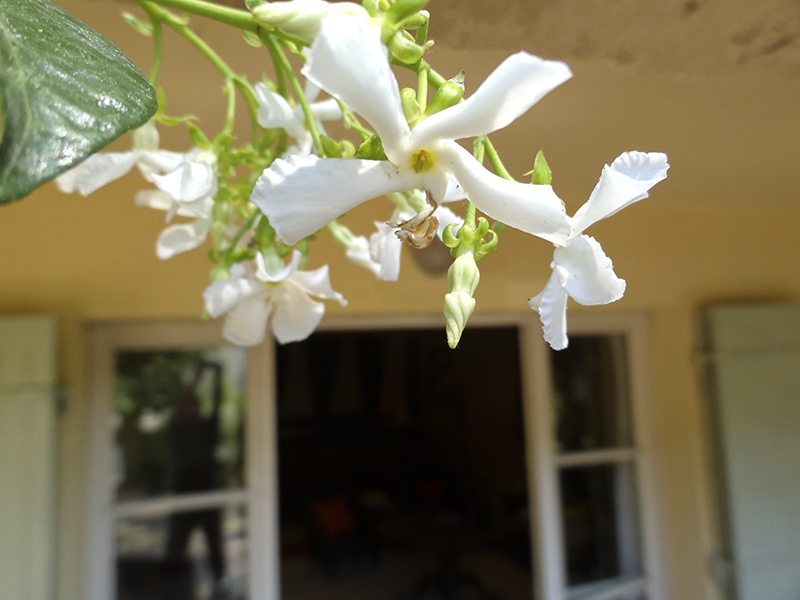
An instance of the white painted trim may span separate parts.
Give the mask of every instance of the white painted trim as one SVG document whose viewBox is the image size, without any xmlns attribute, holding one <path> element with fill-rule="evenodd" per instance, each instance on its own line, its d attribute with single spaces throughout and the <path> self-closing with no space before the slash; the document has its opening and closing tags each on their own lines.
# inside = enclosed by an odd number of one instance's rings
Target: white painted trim
<svg viewBox="0 0 800 600">
<path fill-rule="evenodd" d="M 137 500 L 131 500 L 117 503 L 114 512 L 114 518 L 149 517 L 167 516 L 170 512 L 200 510 L 224 507 L 234 504 L 244 504 L 248 499 L 248 493 L 244 490 L 227 490 L 225 491 L 218 491 L 182 494 L 178 496 L 174 496 Z"/>
<path fill-rule="evenodd" d="M 613 448 L 607 449 L 571 452 L 560 454 L 555 457 L 555 463 L 558 467 L 587 466 L 610 464 L 635 460 L 638 456 L 638 450 L 631 448 Z"/>
<path fill-rule="evenodd" d="M 110 432 L 111 411 L 110 392 L 113 383 L 114 353 L 119 350 L 148 350 L 211 346 L 223 344 L 220 322 L 185 321 L 153 321 L 101 324 L 89 326 L 91 353 L 89 381 L 90 399 L 90 437 L 87 481 L 89 486 L 88 492 L 86 600 L 110 600 L 116 595 L 114 533 L 115 510 L 113 488 L 113 441 Z M 248 492 L 244 498 L 248 501 L 250 574 L 250 598 L 260 600 L 277 600 L 279 596 L 279 583 L 277 567 L 279 563 L 276 440 L 274 408 L 274 365 L 272 340 L 247 350 L 247 391 L 246 428 Z M 259 425 L 254 417 L 261 412 L 264 420 Z M 269 430 L 259 434 L 259 426 Z"/>
<path fill-rule="evenodd" d="M 534 597 L 539 600 L 563 599 L 566 586 L 566 576 L 560 507 L 560 489 L 557 471 L 554 467 L 555 453 L 552 426 L 552 381 L 548 347 L 543 339 L 538 319 L 533 319 L 525 326 L 520 326 L 521 348 L 521 370 L 523 379 L 524 399 L 525 436 L 528 453 L 528 476 L 530 521 L 532 525 L 531 544 L 534 551 Z"/>
<path fill-rule="evenodd" d="M 567 595 L 567 600 L 618 600 L 645 591 L 646 586 L 644 578 L 640 577 L 631 578 L 629 577 L 621 577 L 573 587 Z"/>
<path fill-rule="evenodd" d="M 248 512 L 249 534 L 249 576 L 251 600 L 280 600 L 280 545 L 278 479 L 278 439 L 274 343 L 269 339 L 264 343 L 250 349 L 248 353 L 247 376 L 248 407 L 246 420 L 247 452 L 247 476 L 249 496 Z"/>
</svg>

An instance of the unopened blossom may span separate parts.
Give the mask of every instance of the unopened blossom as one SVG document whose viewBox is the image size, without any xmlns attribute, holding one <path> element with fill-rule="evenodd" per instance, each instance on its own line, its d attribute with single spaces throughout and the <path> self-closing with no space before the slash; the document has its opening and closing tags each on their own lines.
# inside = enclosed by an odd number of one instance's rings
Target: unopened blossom
<svg viewBox="0 0 800 600">
<path fill-rule="evenodd" d="M 260 3 L 252 9 L 253 16 L 259 24 L 272 28 L 276 28 L 299 37 L 309 42 L 313 40 L 317 34 L 323 21 L 333 15 L 351 15 L 365 20 L 369 18 L 367 11 L 359 4 L 348 2 L 339 2 L 333 3 L 322 0 L 288 0 L 290 1 L 266 2 Z"/>
<path fill-rule="evenodd" d="M 257 270 L 245 262 L 232 265 L 229 278 L 212 283 L 204 292 L 205 307 L 213 318 L 228 313 L 222 333 L 227 340 L 239 345 L 250 346 L 263 342 L 267 326 L 271 323 L 272 332 L 280 344 L 306 339 L 317 327 L 324 315 L 325 305 L 311 298 L 336 300 L 343 306 L 348 304 L 342 295 L 332 289 L 327 265 L 312 271 L 298 271 L 301 254 L 295 250 L 289 266 L 273 256 L 273 264 L 267 265 L 261 252 L 256 255 Z"/>
<path fill-rule="evenodd" d="M 170 223 L 175 215 L 192 218 L 191 222 L 171 225 L 163 230 L 156 243 L 156 255 L 162 259 L 168 259 L 180 253 L 195 249 L 204 243 L 213 223 L 212 213 L 218 184 L 215 171 L 216 157 L 212 152 L 196 149 L 182 156 L 183 160 L 171 171 L 163 175 L 152 174 L 150 178 L 157 189 L 139 191 L 135 197 L 135 204 L 166 211 L 166 223 Z"/>
<path fill-rule="evenodd" d="M 76 166 L 55 178 L 55 182 L 60 191 L 66 193 L 77 192 L 85 196 L 130 172 L 136 165 L 148 181 L 153 174 L 171 172 L 184 161 L 185 154 L 159 149 L 159 135 L 154 122 L 150 121 L 133 133 L 133 148 L 126 152 L 100 152 L 93 154 Z"/>
<path fill-rule="evenodd" d="M 564 63 L 544 60 L 521 51 L 505 60 L 468 100 L 435 113 L 410 129 L 404 117 L 398 87 L 380 39 L 380 29 L 359 18 L 334 16 L 325 20 L 311 48 L 303 72 L 307 78 L 368 121 L 379 136 L 389 160 L 328 159 L 311 156 L 277 160 L 260 176 L 251 198 L 268 217 L 279 238 L 291 246 L 364 201 L 394 192 L 425 188 L 430 194 L 435 208 L 443 199 L 450 177 L 458 183 L 468 199 L 484 213 L 511 226 L 556 243 L 562 243 L 570 233 L 561 202 L 550 186 L 536 186 L 508 181 L 489 172 L 454 140 L 486 134 L 509 125 L 552 89 L 572 76 Z"/>
<path fill-rule="evenodd" d="M 292 108 L 284 97 L 272 91 L 264 83 L 256 83 L 255 92 L 260 105 L 257 115 L 257 119 L 260 125 L 266 129 L 271 128 L 283 128 L 297 143 L 297 149 L 286 153 L 306 156 L 310 154 L 313 146 L 313 140 L 311 134 L 306 126 L 305 117 L 302 108 L 299 104 Z M 321 101 L 316 101 L 321 90 L 311 82 L 306 82 L 305 96 L 316 122 L 317 129 L 324 135 L 323 121 L 337 120 L 342 118 L 342 113 L 335 99 L 331 98 Z"/>
<path fill-rule="evenodd" d="M 566 241 L 555 248 L 552 266 L 553 272 L 542 292 L 528 301 L 529 305 L 540 314 L 546 341 L 557 351 L 568 345 L 566 318 L 567 298 L 571 297 L 580 304 L 589 306 L 607 304 L 620 299 L 625 292 L 625 281 L 617 277 L 611 261 L 594 238 L 583 234 L 589 226 L 648 196 L 648 190 L 667 176 L 668 165 L 666 155 L 661 153 L 627 152 L 618 157 L 611 165 L 605 165 L 600 178 L 589 199 L 570 220 L 570 234 Z"/>
</svg>

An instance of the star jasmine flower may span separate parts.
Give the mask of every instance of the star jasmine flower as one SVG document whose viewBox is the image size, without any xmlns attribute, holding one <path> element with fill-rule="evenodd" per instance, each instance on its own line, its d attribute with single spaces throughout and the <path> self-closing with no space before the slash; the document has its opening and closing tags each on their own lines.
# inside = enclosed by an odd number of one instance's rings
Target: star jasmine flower
<svg viewBox="0 0 800 600">
<path fill-rule="evenodd" d="M 156 243 L 156 252 L 159 258 L 166 259 L 198 247 L 204 243 L 213 223 L 212 213 L 214 204 L 213 198 L 217 191 L 217 179 L 214 169 L 216 157 L 212 152 L 196 150 L 184 155 L 184 160 L 172 171 L 164 175 L 151 175 L 151 180 L 158 189 L 139 191 L 135 197 L 136 204 L 166 211 L 166 220 L 168 224 L 175 215 L 193 218 L 193 222 L 173 225 L 163 230 Z"/>
<path fill-rule="evenodd" d="M 256 255 L 257 269 L 255 273 L 248 263 L 237 263 L 232 266 L 229 278 L 212 283 L 203 293 L 207 311 L 213 318 L 228 313 L 222 333 L 227 340 L 239 345 L 250 346 L 263 342 L 270 319 L 274 337 L 282 344 L 306 339 L 317 327 L 324 315 L 325 309 L 324 304 L 314 301 L 311 297 L 336 300 L 344 307 L 347 303 L 343 296 L 332 289 L 327 265 L 313 271 L 298 271 L 301 255 L 296 249 L 288 266 L 275 256 L 268 266 L 261 252 Z"/>
<path fill-rule="evenodd" d="M 271 128 L 283 128 L 287 134 L 297 141 L 298 145 L 294 152 L 286 152 L 290 154 L 308 155 L 312 152 L 313 142 L 311 134 L 306 127 L 305 118 L 302 108 L 299 104 L 293 109 L 284 97 L 272 91 L 264 83 L 257 83 L 254 88 L 260 105 L 257 115 L 258 123 L 266 129 Z M 305 89 L 305 95 L 316 121 L 317 127 L 321 134 L 326 134 L 321 122 L 342 119 L 342 114 L 337 102 L 332 98 L 318 102 L 316 101 L 321 89 L 308 80 Z"/>
<path fill-rule="evenodd" d="M 564 349 L 568 344 L 566 320 L 567 296 L 571 297 L 580 304 L 588 306 L 607 304 L 620 299 L 625 291 L 625 282 L 614 273 L 612 261 L 606 255 L 597 241 L 592 237 L 582 234 L 589 226 L 648 196 L 648 190 L 667 176 L 668 165 L 666 155 L 661 153 L 628 152 L 621 155 L 610 165 L 605 166 L 600 178 L 589 199 L 570 220 L 570 234 L 564 243 L 556 247 L 551 265 L 553 272 L 542 292 L 528 301 L 529 305 L 540 314 L 546 341 L 556 350 Z"/>
<path fill-rule="evenodd" d="M 468 100 L 436 113 L 410 129 L 403 114 L 398 87 L 380 39 L 380 28 L 356 17 L 331 16 L 325 20 L 311 48 L 303 72 L 307 78 L 368 121 L 381 139 L 388 161 L 295 157 L 277 161 L 260 176 L 251 198 L 268 217 L 279 238 L 291 246 L 364 201 L 394 192 L 425 188 L 436 206 L 443 200 L 450 176 L 458 183 L 468 199 L 485 214 L 518 229 L 561 244 L 570 233 L 561 202 L 550 186 L 524 184 L 508 181 L 489 172 L 454 140 L 486 134 L 507 126 L 551 90 L 572 76 L 564 63 L 544 60 L 521 51 L 505 60 Z"/>
<path fill-rule="evenodd" d="M 153 120 L 149 122 L 134 132 L 133 139 L 134 147 L 128 152 L 95 153 L 73 168 L 55 178 L 55 183 L 62 193 L 72 193 L 77 192 L 85 196 L 130 172 L 136 165 L 149 182 L 153 173 L 165 173 L 177 168 L 186 156 L 182 153 L 159 150 L 159 135 Z"/>
</svg>

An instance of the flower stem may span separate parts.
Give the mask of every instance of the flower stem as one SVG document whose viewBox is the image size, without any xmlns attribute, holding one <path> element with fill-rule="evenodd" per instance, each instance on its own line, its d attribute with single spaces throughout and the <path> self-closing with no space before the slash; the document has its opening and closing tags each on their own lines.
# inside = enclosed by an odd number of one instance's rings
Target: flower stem
<svg viewBox="0 0 800 600">
<path fill-rule="evenodd" d="M 154 51 L 153 62 L 149 78 L 150 83 L 155 87 L 159 76 L 162 59 L 163 39 L 161 21 L 155 20 L 151 18 L 151 22 L 153 30 Z"/>
<path fill-rule="evenodd" d="M 285 54 L 272 35 L 268 32 L 262 29 L 259 33 L 260 37 L 268 48 L 276 66 L 287 78 L 303 111 L 307 125 L 316 149 L 319 156 L 324 158 L 325 154 L 316 122 L 303 90 Z"/>
<path fill-rule="evenodd" d="M 192 14 L 204 17 L 233 26 L 240 29 L 256 32 L 260 28 L 250 12 L 217 4 L 203 0 L 151 0 L 153 3 L 184 11 Z"/>
</svg>

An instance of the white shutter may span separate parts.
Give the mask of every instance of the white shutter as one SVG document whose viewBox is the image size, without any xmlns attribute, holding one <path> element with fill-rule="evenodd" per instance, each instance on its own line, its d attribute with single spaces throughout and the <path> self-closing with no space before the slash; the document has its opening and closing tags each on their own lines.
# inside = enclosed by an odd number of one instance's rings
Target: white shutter
<svg viewBox="0 0 800 600">
<path fill-rule="evenodd" d="M 800 597 L 800 434 L 800 306 L 746 306 L 714 308 L 707 312 L 707 330 L 710 355 L 709 370 L 718 448 L 727 517 L 727 569 L 736 598 L 742 600 L 786 600 Z"/>
<path fill-rule="evenodd" d="M 25 317 L 0 318 L 0 598 L 19 600 L 50 600 L 54 598 L 55 549 L 56 477 L 55 461 L 56 455 L 55 391 L 56 379 L 56 325 L 54 317 Z"/>
</svg>

